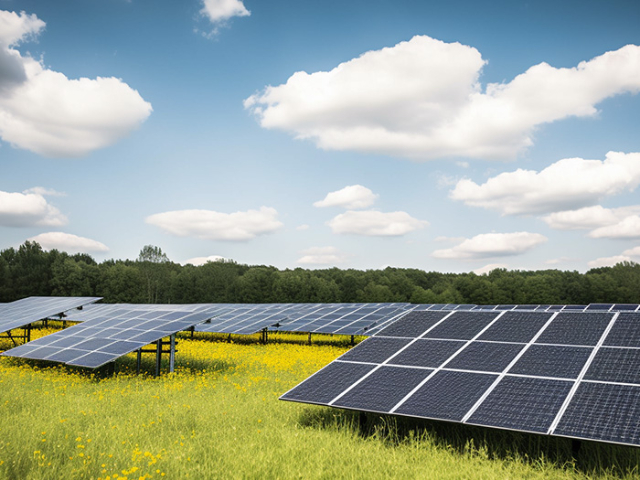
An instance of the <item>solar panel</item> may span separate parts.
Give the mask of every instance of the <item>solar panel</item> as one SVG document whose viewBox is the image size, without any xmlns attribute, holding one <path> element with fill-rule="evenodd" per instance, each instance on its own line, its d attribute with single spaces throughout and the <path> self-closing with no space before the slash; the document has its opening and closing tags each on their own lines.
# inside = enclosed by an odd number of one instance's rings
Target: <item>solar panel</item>
<svg viewBox="0 0 640 480">
<path fill-rule="evenodd" d="M 70 365 L 95 368 L 103 365 L 153 342 L 193 326 L 206 320 L 211 314 L 200 312 L 184 312 L 165 310 L 148 311 L 119 309 L 117 315 L 112 314 L 90 320 L 35 340 L 2 353 L 2 355 L 22 358 L 55 361 Z"/>
<path fill-rule="evenodd" d="M 284 331 L 318 333 L 342 334 L 347 335 L 371 335 L 403 315 L 415 307 L 411 305 L 399 303 L 395 304 L 359 304 L 318 304 L 287 314 L 287 318 L 282 321 L 278 330 Z"/>
<path fill-rule="evenodd" d="M 316 374 L 282 395 L 280 399 L 374 412 L 465 423 L 497 428 L 627 444 L 640 446 L 640 313 L 605 312 L 599 309 L 567 311 L 477 310 L 469 311 L 414 311 L 367 339 Z M 340 378 L 334 382 L 334 373 Z"/>
<path fill-rule="evenodd" d="M 16 328 L 20 328 L 34 322 L 61 314 L 68 311 L 97 301 L 101 299 L 100 297 L 30 297 L 0 305 L 0 332 L 6 332 Z"/>
</svg>

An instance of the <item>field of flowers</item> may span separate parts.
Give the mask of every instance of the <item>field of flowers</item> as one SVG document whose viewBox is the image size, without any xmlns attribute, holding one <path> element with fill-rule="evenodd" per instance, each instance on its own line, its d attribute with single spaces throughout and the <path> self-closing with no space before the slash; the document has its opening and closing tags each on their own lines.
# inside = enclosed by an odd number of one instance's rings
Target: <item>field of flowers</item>
<svg viewBox="0 0 640 480">
<path fill-rule="evenodd" d="M 635 449 L 586 443 L 575 462 L 571 460 L 570 441 L 427 422 L 422 423 L 370 416 L 364 425 L 356 413 L 278 401 L 278 396 L 350 348 L 347 337 L 319 337 L 307 346 L 307 336 L 276 334 L 265 346 L 253 338 L 196 335 L 195 339 L 179 338 L 176 373 L 154 378 L 149 374 L 135 375 L 135 357 L 120 359 L 115 375 L 54 365 L 0 357 L 0 479 L 87 478 L 99 479 L 208 478 L 637 478 L 639 456 Z M 51 329 L 34 330 L 34 337 L 50 333 Z M 148 373 L 152 371 L 152 356 L 143 365 Z M 2 350 L 11 347 L 7 342 L 0 344 Z"/>
</svg>

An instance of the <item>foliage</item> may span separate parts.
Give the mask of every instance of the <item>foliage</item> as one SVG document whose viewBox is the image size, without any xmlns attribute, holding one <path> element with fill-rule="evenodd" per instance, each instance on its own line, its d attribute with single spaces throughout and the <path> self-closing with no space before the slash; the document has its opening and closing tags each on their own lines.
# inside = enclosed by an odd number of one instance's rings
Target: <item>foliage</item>
<svg viewBox="0 0 640 480">
<path fill-rule="evenodd" d="M 603 302 L 640 303 L 640 264 L 625 261 L 612 267 L 595 268 L 583 274 L 575 271 L 544 270 L 538 271 L 512 271 L 496 269 L 485 275 L 430 272 L 414 269 L 387 268 L 383 270 L 326 269 L 306 270 L 301 268 L 280 270 L 274 267 L 241 265 L 231 261 L 215 261 L 199 266 L 174 264 L 160 248 L 150 245 L 143 247 L 137 260 L 108 260 L 99 264 L 86 254 L 71 255 L 56 250 L 44 251 L 37 243 L 28 241 L 17 249 L 10 248 L 0 252 L 0 302 L 6 302 L 33 295 L 79 295 L 104 297 L 104 302 L 149 303 L 290 303 L 357 302 L 463 303 L 480 304 L 583 304 Z"/>
</svg>

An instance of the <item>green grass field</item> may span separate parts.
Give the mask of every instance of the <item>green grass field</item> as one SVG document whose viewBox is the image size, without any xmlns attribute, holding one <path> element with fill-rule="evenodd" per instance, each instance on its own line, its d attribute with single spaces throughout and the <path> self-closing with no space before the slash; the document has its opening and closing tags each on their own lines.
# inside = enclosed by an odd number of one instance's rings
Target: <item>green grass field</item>
<svg viewBox="0 0 640 480">
<path fill-rule="evenodd" d="M 585 442 L 575 461 L 572 457 L 570 440 L 552 438 L 435 422 L 424 422 L 370 415 L 364 424 L 357 413 L 322 407 L 278 401 L 278 396 L 347 350 L 349 337 L 313 336 L 313 346 L 306 345 L 307 336 L 276 334 L 266 346 L 251 338 L 199 335 L 194 339 L 179 338 L 176 373 L 155 378 L 148 373 L 136 376 L 134 355 L 119 360 L 116 375 L 2 357 L 0 362 L 0 479 L 25 479 L 92 478 L 98 479 L 179 478 L 459 478 L 469 479 L 540 478 L 639 478 L 640 449 Z M 150 354 L 143 367 L 151 373 L 153 358 Z M 52 331 L 42 328 L 34 331 L 34 338 Z M 11 346 L 5 341 L 0 346 L 3 351 Z"/>
</svg>

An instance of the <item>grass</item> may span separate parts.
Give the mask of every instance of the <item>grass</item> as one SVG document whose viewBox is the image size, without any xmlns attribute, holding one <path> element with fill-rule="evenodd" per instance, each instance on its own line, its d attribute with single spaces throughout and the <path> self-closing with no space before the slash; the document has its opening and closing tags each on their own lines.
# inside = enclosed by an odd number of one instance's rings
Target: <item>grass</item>
<svg viewBox="0 0 640 480">
<path fill-rule="evenodd" d="M 424 422 L 387 416 L 368 415 L 364 423 L 355 412 L 278 401 L 277 397 L 348 349 L 351 338 L 314 335 L 311 347 L 305 335 L 275 334 L 265 346 L 253 338 L 198 335 L 192 341 L 187 334 L 179 338 L 176 373 L 153 379 L 153 354 L 144 359 L 145 375 L 135 376 L 135 356 L 129 356 L 119 361 L 116 375 L 108 375 L 105 370 L 94 372 L 46 363 L 0 357 L 0 479 L 81 478 L 112 479 L 155 478 L 443 478 L 495 479 L 514 478 L 638 478 L 639 449 L 586 442 L 574 461 L 569 440 L 435 422 Z M 52 332 L 51 328 L 35 330 L 34 337 Z M 5 341 L 0 349 L 10 348 Z"/>
</svg>

